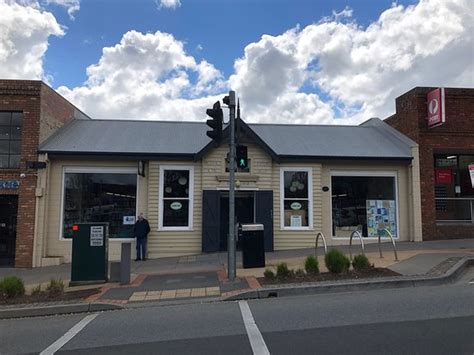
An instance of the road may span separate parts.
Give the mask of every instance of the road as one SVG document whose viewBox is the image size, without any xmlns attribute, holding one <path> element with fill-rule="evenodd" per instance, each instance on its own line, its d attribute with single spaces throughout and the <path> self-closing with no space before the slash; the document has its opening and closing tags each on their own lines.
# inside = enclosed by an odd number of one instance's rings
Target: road
<svg viewBox="0 0 474 355">
<path fill-rule="evenodd" d="M 341 354 L 474 354 L 474 270 L 472 269 L 454 284 L 432 287 L 407 288 L 280 298 L 234 302 L 220 302 L 130 309 L 119 311 L 0 321 L 0 353 L 35 353 L 94 354 Z"/>
</svg>

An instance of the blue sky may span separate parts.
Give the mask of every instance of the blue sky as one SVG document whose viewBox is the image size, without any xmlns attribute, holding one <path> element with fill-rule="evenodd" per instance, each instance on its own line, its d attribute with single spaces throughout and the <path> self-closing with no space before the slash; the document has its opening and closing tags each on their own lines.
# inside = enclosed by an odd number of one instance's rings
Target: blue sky
<svg viewBox="0 0 474 355">
<path fill-rule="evenodd" d="M 87 0 L 80 3 L 80 11 L 74 15 L 75 19 L 71 20 L 64 9 L 54 4 L 47 7 L 68 30 L 63 38 L 53 38 L 45 58 L 45 71 L 54 75 L 54 85 L 75 86 L 86 80 L 85 67 L 98 61 L 103 47 L 112 46 L 118 42 L 124 33 L 132 29 L 145 33 L 159 31 L 170 33 L 185 43 L 186 51 L 198 59 L 205 59 L 213 64 L 226 75 L 232 74 L 234 60 L 243 55 L 243 48 L 248 44 L 259 40 L 263 34 L 278 35 L 289 29 L 299 25 L 303 27 L 319 21 L 324 17 L 331 16 L 334 11 L 339 12 L 349 5 L 354 11 L 353 19 L 363 28 L 376 19 L 384 9 L 389 8 L 393 1 L 380 0 L 376 1 L 370 0 L 353 1 L 291 0 L 198 0 L 184 1 L 178 9 L 158 9 L 154 0 Z M 411 4 L 415 1 L 399 1 L 400 4 Z"/>
<path fill-rule="evenodd" d="M 241 99 L 244 118 L 252 122 L 357 123 L 374 116 L 384 118 L 394 112 L 394 98 L 416 86 L 474 86 L 473 2 L 469 0 L 379 1 L 240 0 L 0 0 L 0 57 L 0 78 L 42 79 L 94 118 L 115 118 L 185 120 L 202 120 L 205 109 L 232 88 Z"/>
</svg>

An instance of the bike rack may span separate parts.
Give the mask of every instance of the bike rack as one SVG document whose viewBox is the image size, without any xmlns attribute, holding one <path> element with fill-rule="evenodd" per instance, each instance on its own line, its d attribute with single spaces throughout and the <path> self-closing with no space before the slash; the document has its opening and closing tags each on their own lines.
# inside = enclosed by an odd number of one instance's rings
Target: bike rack
<svg viewBox="0 0 474 355">
<path fill-rule="evenodd" d="M 353 236 L 356 235 L 359 239 L 361 244 L 362 254 L 366 255 L 365 254 L 365 249 L 363 240 L 360 231 L 353 231 L 350 236 L 349 253 L 350 251 L 350 260 L 352 260 L 352 253 L 351 249 Z"/>
<path fill-rule="evenodd" d="M 393 246 L 395 261 L 398 261 L 397 250 L 395 241 L 390 231 L 386 228 L 381 231 L 385 231 L 390 238 Z M 383 256 L 381 248 L 381 233 L 378 233 L 378 246 L 379 250 L 380 258 L 383 258 Z"/>
<path fill-rule="evenodd" d="M 318 241 L 321 236 L 323 243 L 325 251 L 325 254 L 327 254 L 327 244 L 324 236 L 322 232 L 319 232 L 316 237 L 315 242 L 315 257 L 317 260 L 317 255 Z"/>
</svg>

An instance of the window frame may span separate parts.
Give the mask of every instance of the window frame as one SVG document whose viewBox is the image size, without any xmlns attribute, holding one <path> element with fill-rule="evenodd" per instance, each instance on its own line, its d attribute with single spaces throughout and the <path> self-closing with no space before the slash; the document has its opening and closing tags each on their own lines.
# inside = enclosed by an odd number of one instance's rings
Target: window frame
<svg viewBox="0 0 474 355">
<path fill-rule="evenodd" d="M 373 171 L 367 170 L 330 170 L 329 192 L 330 204 L 330 220 L 331 238 L 338 240 L 349 240 L 351 237 L 339 237 L 332 234 L 333 215 L 332 192 L 332 176 L 363 177 L 394 177 L 395 190 L 394 188 L 396 210 L 396 215 L 397 235 L 393 237 L 395 240 L 399 240 L 400 236 L 399 215 L 399 203 L 398 180 L 398 171 L 394 170 Z M 379 237 L 363 237 L 364 240 L 377 240 Z"/>
<path fill-rule="evenodd" d="M 303 231 L 310 231 L 314 229 L 313 222 L 313 217 L 314 213 L 313 208 L 313 202 L 314 194 L 313 190 L 312 171 L 312 167 L 281 167 L 280 170 L 280 230 Z M 306 172 L 308 177 L 308 182 L 307 186 L 308 190 L 308 226 L 297 227 L 285 226 L 284 222 L 284 203 L 285 199 L 284 178 L 284 173 L 289 171 L 298 172 Z M 304 200 L 301 198 L 297 200 Z"/>
<path fill-rule="evenodd" d="M 194 166 L 190 165 L 160 165 L 159 180 L 159 190 L 158 223 L 158 231 L 193 231 L 194 198 Z M 188 209 L 189 207 L 188 216 L 188 226 L 163 226 L 163 215 L 164 211 L 163 207 L 164 195 L 164 174 L 166 170 L 174 170 L 189 171 L 189 184 Z M 178 198 L 184 200 L 186 198 Z"/>
<path fill-rule="evenodd" d="M 10 114 L 10 121 L 9 125 L 0 124 L 0 126 L 9 128 L 9 139 L 3 139 L 0 141 L 8 142 L 8 154 L 0 154 L 7 157 L 8 161 L 8 167 L 0 167 L 0 171 L 11 170 L 17 170 L 21 168 L 21 158 L 22 140 L 24 124 L 24 111 L 0 111 L 1 113 L 5 113 Z M 11 154 L 11 148 L 12 142 L 19 142 L 19 154 Z M 21 125 L 13 125 L 13 114 L 22 114 L 21 121 Z M 12 139 L 12 129 L 15 127 L 20 127 L 20 137 Z M 11 161 L 11 156 L 19 158 L 18 166 L 11 166 L 10 160 Z"/>
<path fill-rule="evenodd" d="M 139 196 L 139 182 L 140 180 L 135 167 L 101 167 L 79 166 L 63 166 L 62 170 L 61 187 L 61 198 L 59 239 L 61 241 L 72 241 L 72 238 L 64 238 L 64 214 L 65 192 L 65 173 L 93 173 L 116 174 L 129 174 L 136 175 L 136 204 L 135 209 L 136 214 L 138 214 Z M 127 242 L 134 241 L 136 238 L 109 238 L 109 241 Z"/>
</svg>

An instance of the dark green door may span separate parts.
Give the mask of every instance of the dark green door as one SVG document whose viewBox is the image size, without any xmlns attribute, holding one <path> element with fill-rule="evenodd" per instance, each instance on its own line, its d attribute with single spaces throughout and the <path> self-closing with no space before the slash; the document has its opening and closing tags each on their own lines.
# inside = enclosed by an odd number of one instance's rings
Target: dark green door
<svg viewBox="0 0 474 355">
<path fill-rule="evenodd" d="M 14 266 L 15 257 L 16 235 L 17 219 L 18 197 L 17 195 L 0 195 L 0 266 Z"/>
</svg>

